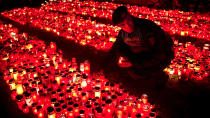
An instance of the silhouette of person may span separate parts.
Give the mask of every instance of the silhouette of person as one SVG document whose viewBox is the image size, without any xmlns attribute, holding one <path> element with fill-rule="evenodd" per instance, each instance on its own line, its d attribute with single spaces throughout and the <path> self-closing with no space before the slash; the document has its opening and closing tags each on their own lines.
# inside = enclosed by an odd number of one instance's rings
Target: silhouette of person
<svg viewBox="0 0 210 118">
<path fill-rule="evenodd" d="M 173 42 L 169 35 L 156 24 L 152 21 L 145 19 L 136 18 L 129 13 L 127 7 L 121 6 L 114 10 L 112 17 L 113 24 L 119 26 L 121 29 L 118 35 L 116 40 L 109 51 L 105 59 L 102 67 L 106 76 L 112 80 L 121 83 L 129 89 L 133 90 L 133 92 L 138 94 L 145 93 L 150 94 L 154 90 L 164 87 L 167 81 L 168 77 L 163 70 L 169 65 L 171 61 L 174 57 L 173 46 Z"/>
</svg>

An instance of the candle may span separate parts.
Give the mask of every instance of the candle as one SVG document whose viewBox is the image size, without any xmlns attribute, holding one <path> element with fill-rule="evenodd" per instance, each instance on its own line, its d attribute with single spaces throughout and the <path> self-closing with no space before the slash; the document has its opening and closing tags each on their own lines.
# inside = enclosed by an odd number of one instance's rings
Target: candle
<svg viewBox="0 0 210 118">
<path fill-rule="evenodd" d="M 81 86 L 84 90 L 87 86 L 87 84 L 86 80 L 83 79 L 81 83 Z"/>
<path fill-rule="evenodd" d="M 80 66 L 80 71 L 83 72 L 85 71 L 85 68 L 83 63 L 81 63 Z"/>
<path fill-rule="evenodd" d="M 55 115 L 54 108 L 52 107 L 48 107 L 47 110 L 48 114 L 48 118 L 56 118 L 56 113 Z"/>
<path fill-rule="evenodd" d="M 86 93 L 82 93 L 81 95 L 82 97 L 82 101 L 83 103 L 86 102 L 88 97 Z"/>
<path fill-rule="evenodd" d="M 22 110 L 22 105 L 26 103 L 23 101 L 23 96 L 21 95 L 17 95 L 16 98 L 18 106 L 19 109 Z"/>
<path fill-rule="evenodd" d="M 111 96 L 113 105 L 116 106 L 118 101 L 117 98 L 117 96 L 115 95 L 113 95 Z"/>
<path fill-rule="evenodd" d="M 95 97 L 96 97 L 100 98 L 101 96 L 101 94 L 100 87 L 95 87 Z"/>
<path fill-rule="evenodd" d="M 53 90 L 57 90 L 59 85 L 57 84 L 57 80 L 55 80 L 52 82 L 53 86 L 52 84 Z"/>
<path fill-rule="evenodd" d="M 10 79 L 9 82 L 10 90 L 15 90 L 16 86 L 15 81 L 14 79 Z"/>
<path fill-rule="evenodd" d="M 17 95 L 16 91 L 14 89 L 11 93 L 11 96 L 12 100 L 15 100 Z"/>
<path fill-rule="evenodd" d="M 22 107 L 23 112 L 27 114 L 28 112 L 29 114 L 29 109 L 27 105 L 28 104 L 23 104 Z"/>
<path fill-rule="evenodd" d="M 70 89 L 66 91 L 66 98 L 71 98 L 71 89 Z"/>
<path fill-rule="evenodd" d="M 84 65 L 84 69 L 85 73 L 87 73 L 88 76 L 90 73 L 90 64 L 88 60 L 85 60 Z"/>
<path fill-rule="evenodd" d="M 123 117 L 122 113 L 123 114 L 122 110 L 117 110 L 117 115 L 116 113 L 117 117 L 118 118 L 123 118 Z"/>
<path fill-rule="evenodd" d="M 84 110 L 80 110 L 79 113 L 81 118 L 85 118 L 85 111 Z"/>
<path fill-rule="evenodd" d="M 18 75 L 16 71 L 13 75 L 13 77 L 16 81 L 17 79 L 17 77 Z"/>
<path fill-rule="evenodd" d="M 117 118 L 127 118 L 128 117 L 128 113 L 127 109 L 124 109 L 123 111 L 123 106 L 122 105 L 118 105 L 116 109 L 116 112 Z"/>
<path fill-rule="evenodd" d="M 59 76 L 55 77 L 55 79 L 56 80 L 58 84 L 60 84 L 61 78 L 62 77 Z"/>
<path fill-rule="evenodd" d="M 86 117 L 89 117 L 90 114 L 93 114 L 93 110 L 91 105 L 87 104 L 86 106 L 86 110 L 85 114 L 86 112 Z"/>
<path fill-rule="evenodd" d="M 105 104 L 105 108 L 106 112 L 105 110 L 106 114 L 105 112 L 106 117 L 112 117 L 114 111 L 114 107 L 112 102 L 114 102 L 110 99 L 107 99 L 105 103 L 107 104 Z"/>
<path fill-rule="evenodd" d="M 31 95 L 32 94 L 27 92 L 23 95 L 25 95 L 25 99 L 26 103 L 30 108 L 33 103 L 33 100 Z"/>
<path fill-rule="evenodd" d="M 32 112 L 35 114 L 37 114 L 37 103 L 33 103 L 32 106 Z"/>
<path fill-rule="evenodd" d="M 38 114 L 38 118 L 44 118 L 44 113 L 43 112 L 39 112 Z"/>
<path fill-rule="evenodd" d="M 70 108 L 67 108 L 68 116 L 67 114 L 68 118 L 74 118 L 73 108 L 72 107 L 68 107 Z"/>
<path fill-rule="evenodd" d="M 150 110 L 151 108 L 149 103 L 145 103 L 147 104 L 143 104 L 142 109 L 142 110 L 144 114 L 145 115 L 149 115 Z"/>
<path fill-rule="evenodd" d="M 56 108 L 56 118 L 62 118 L 60 117 L 64 114 L 61 113 L 61 108 Z"/>
<path fill-rule="evenodd" d="M 98 118 L 104 118 L 103 111 L 104 110 L 100 107 L 96 107 L 95 110 L 95 117 Z"/>
<path fill-rule="evenodd" d="M 131 118 L 137 117 L 136 116 L 137 111 L 136 108 L 132 108 L 131 113 Z"/>
<path fill-rule="evenodd" d="M 40 105 L 36 107 L 37 113 L 38 118 L 43 118 L 44 117 L 44 113 L 41 105 Z"/>
<path fill-rule="evenodd" d="M 147 103 L 148 101 L 148 95 L 146 94 L 142 94 L 141 98 L 143 103 Z"/>
<path fill-rule="evenodd" d="M 16 91 L 18 95 L 22 95 L 23 93 L 23 89 L 22 84 L 17 84 L 16 87 Z"/>
<path fill-rule="evenodd" d="M 106 82 L 105 85 L 105 91 L 109 91 L 110 89 L 109 82 Z"/>
<path fill-rule="evenodd" d="M 58 99 L 60 100 L 64 100 L 65 98 L 65 94 L 64 93 L 60 93 Z"/>
<path fill-rule="evenodd" d="M 51 104 L 54 108 L 54 106 L 57 100 L 56 98 L 52 98 L 51 100 Z"/>
<path fill-rule="evenodd" d="M 67 110 L 67 104 L 63 104 L 62 107 L 62 113 L 65 114 L 66 117 L 68 113 Z"/>
<path fill-rule="evenodd" d="M 37 90 L 36 88 L 32 88 L 31 91 L 31 95 L 34 103 L 35 102 L 36 102 L 38 97 Z"/>
<path fill-rule="evenodd" d="M 75 103 L 73 106 L 74 109 L 73 112 L 75 116 L 79 116 L 79 104 Z"/>
</svg>

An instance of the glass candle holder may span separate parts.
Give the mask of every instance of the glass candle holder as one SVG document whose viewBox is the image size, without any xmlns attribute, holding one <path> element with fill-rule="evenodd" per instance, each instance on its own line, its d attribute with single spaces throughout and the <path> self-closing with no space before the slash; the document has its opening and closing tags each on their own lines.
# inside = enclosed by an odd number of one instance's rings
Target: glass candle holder
<svg viewBox="0 0 210 118">
<path fill-rule="evenodd" d="M 16 90 L 12 90 L 11 95 L 11 99 L 14 100 L 15 100 L 17 95 Z"/>
<path fill-rule="evenodd" d="M 51 104 L 54 108 L 54 106 L 57 101 L 57 99 L 56 98 L 52 98 L 51 100 Z"/>
<path fill-rule="evenodd" d="M 38 118 L 43 118 L 44 116 L 44 114 L 43 107 L 40 105 L 36 107 L 37 113 Z"/>
<path fill-rule="evenodd" d="M 62 117 L 61 108 L 56 108 L 56 118 L 61 118 Z"/>
<path fill-rule="evenodd" d="M 105 103 L 105 113 L 106 117 L 113 117 L 113 113 L 115 108 L 114 109 L 113 102 L 111 99 L 107 99 Z"/>
<path fill-rule="evenodd" d="M 54 108 L 53 107 L 49 107 L 47 108 L 48 118 L 56 118 L 56 113 L 55 115 Z"/>
<path fill-rule="evenodd" d="M 79 116 L 79 104 L 75 103 L 73 106 L 74 110 L 73 108 L 73 112 L 75 116 Z"/>
<path fill-rule="evenodd" d="M 67 116 L 67 104 L 63 104 L 62 107 L 62 113 L 66 114 L 64 115 Z"/>
<path fill-rule="evenodd" d="M 82 118 L 85 118 L 85 110 L 80 110 L 79 112 L 79 116 Z"/>
<path fill-rule="evenodd" d="M 100 98 L 101 96 L 101 94 L 100 87 L 95 87 L 95 97 L 96 97 Z"/>
<path fill-rule="evenodd" d="M 60 93 L 58 99 L 59 100 L 65 100 L 65 94 L 64 93 Z"/>
<path fill-rule="evenodd" d="M 147 103 L 148 101 L 148 95 L 146 94 L 142 94 L 141 98 L 143 103 Z"/>
<path fill-rule="evenodd" d="M 56 98 L 57 96 L 57 95 L 56 91 L 52 91 L 51 94 L 51 98 Z"/>
<path fill-rule="evenodd" d="M 85 115 L 87 118 L 89 117 L 89 114 L 93 114 L 92 106 L 90 105 L 86 105 L 86 109 L 84 110 L 86 110 Z"/>
<path fill-rule="evenodd" d="M 150 112 L 150 110 L 151 108 L 149 103 L 146 103 L 142 105 L 142 112 L 145 113 L 143 114 L 148 116 Z"/>
<path fill-rule="evenodd" d="M 119 118 L 123 118 L 123 110 L 118 108 L 116 112 L 116 117 Z"/>
<path fill-rule="evenodd" d="M 70 89 L 66 91 L 66 98 L 71 98 L 71 89 Z"/>
<path fill-rule="evenodd" d="M 10 91 L 11 90 L 15 90 L 16 88 L 16 84 L 14 79 L 10 79 L 9 82 Z"/>
<path fill-rule="evenodd" d="M 24 95 L 25 95 L 25 101 L 28 106 L 29 106 L 30 108 L 33 103 L 33 101 L 31 93 L 26 92 Z"/>
<path fill-rule="evenodd" d="M 29 113 L 29 106 L 28 108 L 27 104 L 23 104 L 22 106 L 22 110 L 25 114 Z"/>
<path fill-rule="evenodd" d="M 72 107 L 68 107 L 70 108 L 67 108 L 67 117 L 70 118 L 74 118 L 73 108 Z"/>
<path fill-rule="evenodd" d="M 16 99 L 18 106 L 19 109 L 22 110 L 22 105 L 26 103 L 25 102 L 23 96 L 24 95 L 18 95 L 17 94 Z"/>
<path fill-rule="evenodd" d="M 100 107 L 96 107 L 95 110 L 95 116 L 96 118 L 100 118 L 104 117 L 103 113 L 103 109 Z"/>
<path fill-rule="evenodd" d="M 32 110 L 33 114 L 37 114 L 37 106 L 38 104 L 37 103 L 33 103 L 32 106 Z"/>
</svg>

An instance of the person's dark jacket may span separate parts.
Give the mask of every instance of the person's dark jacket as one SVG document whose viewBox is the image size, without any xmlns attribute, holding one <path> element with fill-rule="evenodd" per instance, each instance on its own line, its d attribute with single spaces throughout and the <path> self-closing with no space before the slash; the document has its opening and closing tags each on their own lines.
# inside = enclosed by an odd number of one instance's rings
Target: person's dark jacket
<svg viewBox="0 0 210 118">
<path fill-rule="evenodd" d="M 164 32 L 160 27 L 152 21 L 146 19 L 142 19 L 133 17 L 134 25 L 134 33 L 128 33 L 123 30 L 120 30 L 119 34 L 118 34 L 116 42 L 115 42 L 110 50 L 108 55 L 105 59 L 105 62 L 103 63 L 103 67 L 106 74 L 109 74 L 115 71 L 120 69 L 117 64 L 120 56 L 127 57 L 129 61 L 134 65 L 130 68 L 126 68 L 130 71 L 133 72 L 138 75 L 143 76 L 154 74 L 157 72 L 158 73 L 168 66 L 173 58 L 174 58 L 173 46 L 173 42 L 169 35 Z M 132 35 L 140 37 L 141 42 L 144 44 L 147 49 L 146 51 L 143 51 L 139 53 L 134 53 L 130 50 L 129 46 L 125 43 L 124 44 L 123 38 L 125 38 L 125 36 L 132 37 Z M 148 38 L 154 38 L 155 40 L 154 44 L 151 48 Z"/>
</svg>

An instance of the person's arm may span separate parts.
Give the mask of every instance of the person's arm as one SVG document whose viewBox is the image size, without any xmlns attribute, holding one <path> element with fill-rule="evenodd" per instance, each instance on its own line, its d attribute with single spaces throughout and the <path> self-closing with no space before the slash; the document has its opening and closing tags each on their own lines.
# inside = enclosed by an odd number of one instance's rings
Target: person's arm
<svg viewBox="0 0 210 118">
<path fill-rule="evenodd" d="M 109 73 L 110 69 L 109 69 L 111 66 L 116 60 L 115 61 L 115 56 L 116 50 L 119 44 L 119 40 L 121 39 L 117 38 L 116 41 L 115 41 L 110 49 L 105 51 L 99 50 L 97 50 L 96 57 L 95 59 L 95 57 L 91 59 L 92 65 L 91 64 L 93 72 L 97 72 L 104 71 L 105 73 Z"/>
<path fill-rule="evenodd" d="M 107 72 L 111 71 L 111 66 L 114 66 L 112 65 L 117 63 L 117 58 L 116 54 L 119 47 L 122 39 L 120 39 L 119 33 L 118 35 L 115 42 L 114 42 L 112 46 L 108 52 L 106 52 L 105 56 L 101 64 L 101 68 L 103 69 L 105 73 L 109 73 Z"/>
</svg>

